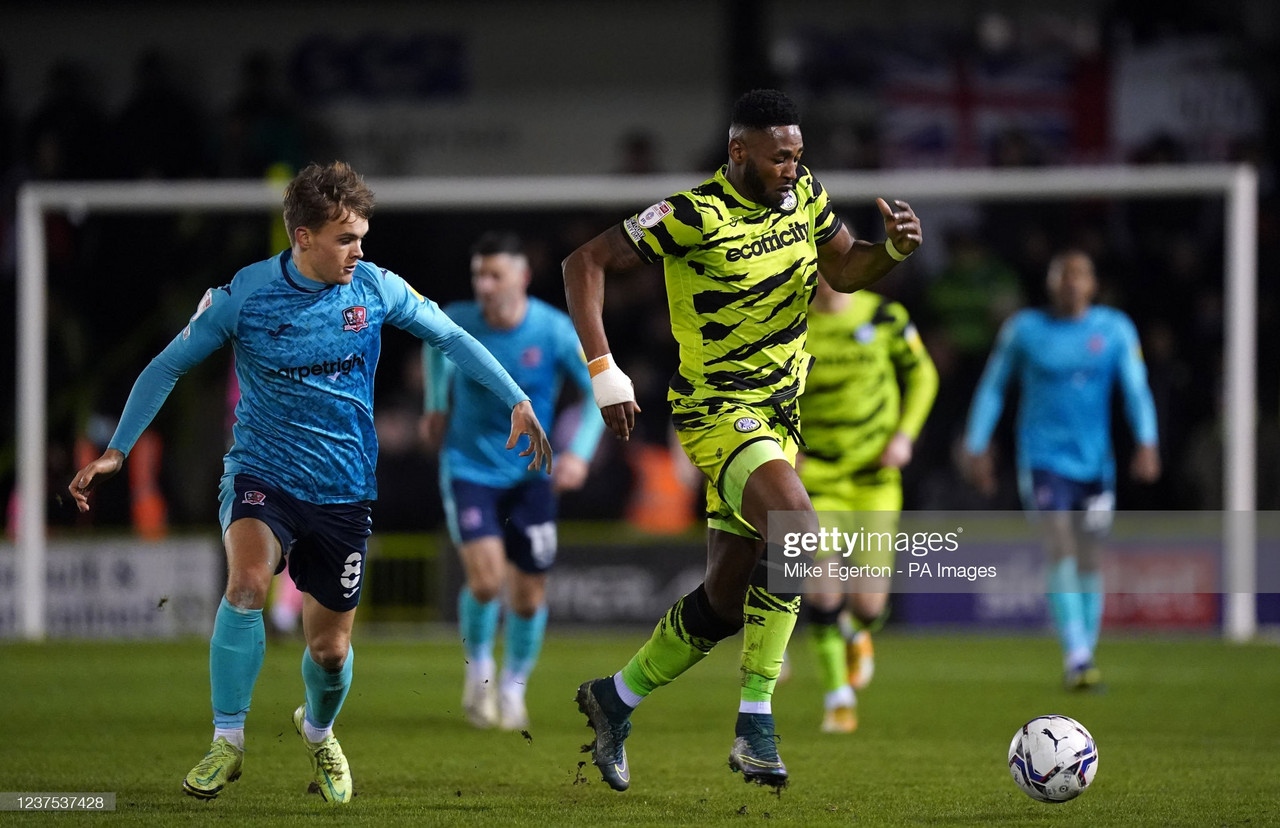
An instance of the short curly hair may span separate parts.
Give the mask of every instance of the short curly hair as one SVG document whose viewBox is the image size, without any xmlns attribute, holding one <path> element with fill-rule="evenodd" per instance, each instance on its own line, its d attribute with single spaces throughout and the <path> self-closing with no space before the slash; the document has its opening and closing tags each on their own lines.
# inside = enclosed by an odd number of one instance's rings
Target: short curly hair
<svg viewBox="0 0 1280 828">
<path fill-rule="evenodd" d="M 731 126 L 752 129 L 766 129 L 770 127 L 800 125 L 800 117 L 797 105 L 786 95 L 777 89 L 755 89 L 742 95 L 733 105 L 731 119 Z"/>
<path fill-rule="evenodd" d="M 374 206 L 374 195 L 360 175 L 344 162 L 334 161 L 327 165 L 312 163 L 298 173 L 286 188 L 284 196 L 284 219 L 287 230 L 291 237 L 296 228 L 303 226 L 317 231 L 329 220 L 340 219 L 348 212 L 366 220 L 371 217 Z"/>
</svg>

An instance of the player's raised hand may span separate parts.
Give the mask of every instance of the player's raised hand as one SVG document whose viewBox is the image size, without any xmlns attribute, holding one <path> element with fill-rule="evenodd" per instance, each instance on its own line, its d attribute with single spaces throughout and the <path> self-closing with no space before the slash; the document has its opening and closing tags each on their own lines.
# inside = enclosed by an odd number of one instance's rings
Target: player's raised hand
<svg viewBox="0 0 1280 828">
<path fill-rule="evenodd" d="M 512 408 L 512 428 L 505 448 L 512 449 L 516 447 L 522 434 L 530 438 L 529 446 L 518 455 L 524 457 L 532 455 L 533 459 L 527 468 L 531 470 L 538 470 L 544 466 L 548 474 L 552 474 L 553 454 L 550 443 L 528 400 L 524 400 Z"/>
<path fill-rule="evenodd" d="M 922 242 L 922 229 L 919 219 L 907 202 L 900 200 L 893 200 L 893 208 L 884 198 L 877 198 L 876 203 L 883 217 L 886 237 L 902 257 L 910 255 Z"/>
<path fill-rule="evenodd" d="M 125 457 L 120 450 L 108 448 L 101 456 L 88 464 L 77 473 L 68 487 L 79 511 L 83 513 L 89 511 L 88 495 L 101 483 L 111 478 L 122 468 Z"/>
</svg>

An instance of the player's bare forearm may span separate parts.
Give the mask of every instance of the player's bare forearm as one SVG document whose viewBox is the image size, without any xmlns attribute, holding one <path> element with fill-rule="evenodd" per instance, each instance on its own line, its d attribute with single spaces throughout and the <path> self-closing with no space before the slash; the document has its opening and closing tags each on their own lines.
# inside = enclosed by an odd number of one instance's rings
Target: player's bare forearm
<svg viewBox="0 0 1280 828">
<path fill-rule="evenodd" d="M 979 453 L 966 452 L 962 461 L 962 471 L 965 476 L 978 490 L 984 497 L 991 497 L 996 493 L 997 483 L 993 458 L 989 449 Z"/>
<path fill-rule="evenodd" d="M 628 439 L 638 410 L 631 382 L 611 358 L 606 358 L 610 350 L 602 319 L 604 283 L 606 273 L 629 270 L 643 263 L 639 254 L 623 236 L 621 228 L 616 226 L 603 232 L 573 252 L 562 264 L 566 293 L 567 309 L 589 363 L 594 398 L 607 427 L 621 439 Z"/>
<path fill-rule="evenodd" d="M 850 293 L 873 285 L 890 272 L 895 266 L 918 248 L 923 238 L 920 220 L 905 201 L 895 200 L 892 207 L 882 198 L 877 198 L 876 203 L 884 221 L 885 241 L 876 243 L 854 239 L 846 227 L 842 227 L 835 237 L 818 249 L 818 269 L 831 286 L 839 292 Z M 890 244 L 896 256 L 890 253 Z"/>
<path fill-rule="evenodd" d="M 834 289 L 842 293 L 852 293 L 872 286 L 891 271 L 897 263 L 889 257 L 882 244 L 875 244 L 859 240 L 851 240 L 850 247 L 838 261 L 826 267 L 822 267 L 822 261 L 820 257 L 820 267 L 823 276 Z"/>
<path fill-rule="evenodd" d="M 573 252 L 562 264 L 567 309 L 587 358 L 591 359 L 610 352 L 602 320 L 605 273 L 628 270 L 642 264 L 639 254 L 623 239 L 620 228 L 614 227 L 603 232 Z"/>
<path fill-rule="evenodd" d="M 1139 446 L 1134 455 L 1131 465 L 1131 476 L 1140 483 L 1152 483 L 1158 480 L 1161 474 L 1161 465 L 1158 447 L 1153 444 Z"/>
<path fill-rule="evenodd" d="M 115 475 L 123 466 L 125 455 L 117 449 L 108 448 L 103 454 L 80 470 L 69 485 L 69 490 L 80 512 L 89 512 L 88 494 L 94 490 L 97 485 Z"/>
</svg>

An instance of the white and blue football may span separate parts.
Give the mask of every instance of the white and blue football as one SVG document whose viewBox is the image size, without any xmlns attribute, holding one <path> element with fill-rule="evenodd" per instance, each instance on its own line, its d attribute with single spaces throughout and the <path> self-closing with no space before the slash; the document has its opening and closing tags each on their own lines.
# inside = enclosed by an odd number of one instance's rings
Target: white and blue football
<svg viewBox="0 0 1280 828">
<path fill-rule="evenodd" d="M 1034 718 L 1021 727 L 1014 736 L 1009 749 L 1008 760 L 1011 774 L 1018 787 L 1029 796 L 1041 802 L 1060 803 L 1076 798 L 1092 783 L 1098 767 L 1098 750 L 1095 740 L 1086 728 L 1074 719 L 1061 715 L 1045 715 Z"/>
</svg>

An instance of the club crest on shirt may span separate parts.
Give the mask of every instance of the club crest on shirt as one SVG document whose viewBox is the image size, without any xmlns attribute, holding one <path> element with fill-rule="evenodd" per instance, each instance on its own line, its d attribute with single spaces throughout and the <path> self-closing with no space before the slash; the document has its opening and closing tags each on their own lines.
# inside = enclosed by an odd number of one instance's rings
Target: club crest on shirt
<svg viewBox="0 0 1280 828">
<path fill-rule="evenodd" d="M 1094 334 L 1089 337 L 1087 347 L 1091 354 L 1099 354 L 1104 350 L 1105 344 L 1105 338 L 1100 334 Z"/>
<path fill-rule="evenodd" d="M 735 430 L 741 433 L 748 433 L 760 428 L 761 424 L 758 419 L 751 417 L 741 417 L 736 420 L 734 424 Z"/>
<path fill-rule="evenodd" d="M 367 316 L 367 312 L 365 306 L 354 306 L 346 308 L 342 312 L 344 321 L 343 330 L 346 331 L 357 332 L 368 327 Z"/>
<path fill-rule="evenodd" d="M 530 346 L 522 351 L 520 358 L 520 362 L 523 367 L 532 368 L 539 366 L 542 360 L 542 350 L 537 346 Z"/>
<path fill-rule="evenodd" d="M 266 497 L 264 493 L 254 490 L 250 490 L 245 492 L 241 503 L 251 505 L 260 506 L 265 504 Z"/>
<path fill-rule="evenodd" d="M 672 207 L 669 202 L 664 200 L 651 206 L 638 216 L 638 223 L 641 227 L 648 228 L 656 226 L 664 217 L 672 212 Z"/>
<path fill-rule="evenodd" d="M 797 197 L 794 192 L 788 192 L 781 203 L 780 209 L 785 212 L 791 212 L 796 208 L 798 201 Z"/>
<path fill-rule="evenodd" d="M 862 344 L 869 344 L 874 341 L 876 333 L 875 327 L 872 323 L 868 322 L 857 327 L 854 333 L 854 337 L 856 341 Z"/>
</svg>

